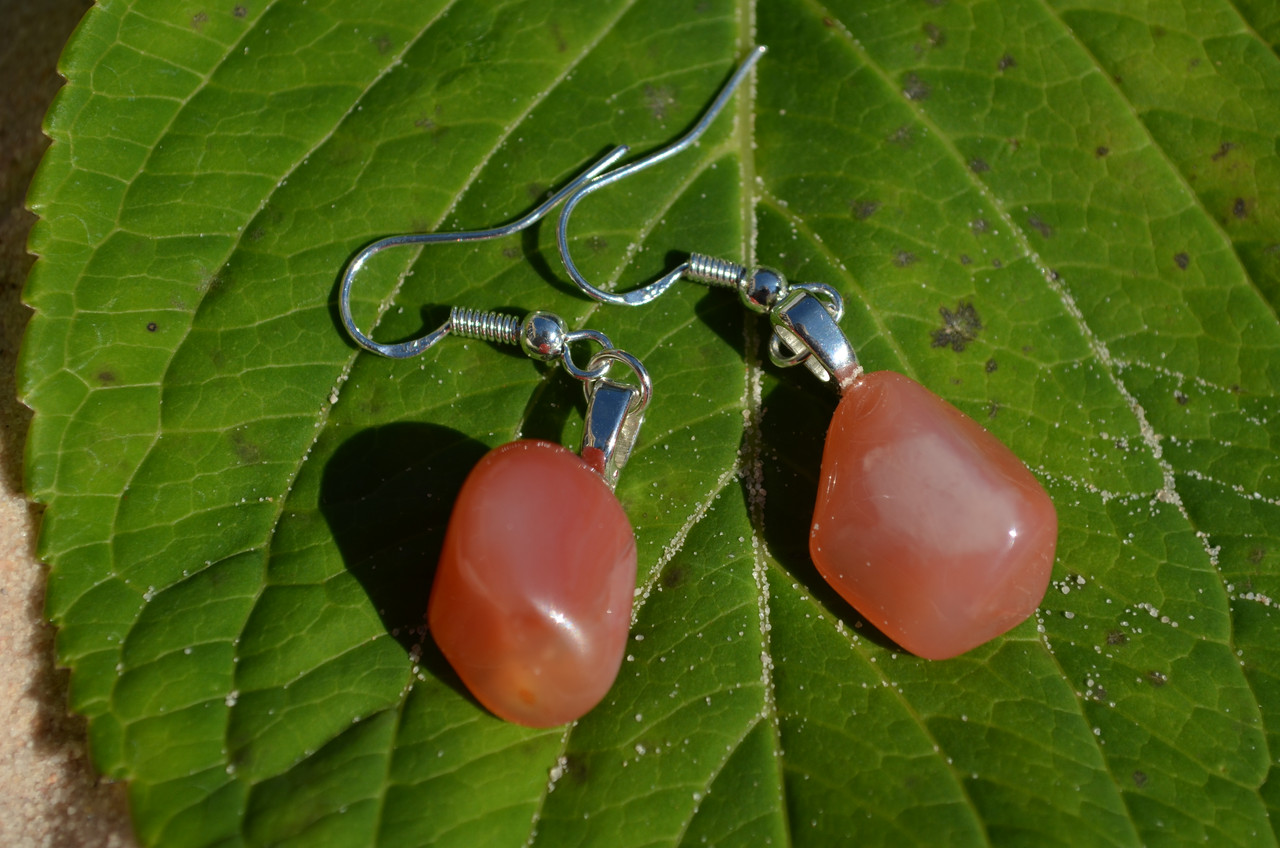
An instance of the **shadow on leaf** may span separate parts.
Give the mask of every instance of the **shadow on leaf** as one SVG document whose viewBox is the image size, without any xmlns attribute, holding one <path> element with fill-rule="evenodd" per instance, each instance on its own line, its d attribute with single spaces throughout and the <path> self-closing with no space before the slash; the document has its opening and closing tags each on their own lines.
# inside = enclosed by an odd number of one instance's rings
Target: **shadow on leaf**
<svg viewBox="0 0 1280 848">
<path fill-rule="evenodd" d="M 445 426 L 421 423 L 397 423 L 363 430 L 343 443 L 324 468 L 320 504 L 348 570 L 361 584 L 388 631 L 408 652 L 421 645 L 420 664 L 436 677 L 470 698 L 434 643 L 424 637 L 427 601 L 453 503 L 468 473 L 488 449 L 486 445 Z"/>
<path fill-rule="evenodd" d="M 697 301 L 694 307 L 695 315 L 740 357 L 745 357 L 746 352 L 743 322 L 756 320 L 760 317 L 747 312 L 741 305 L 735 293 L 721 289 L 709 289 L 706 294 Z M 767 325 L 761 323 L 760 330 L 762 335 L 767 332 Z"/>
<path fill-rule="evenodd" d="M 902 650 L 835 592 L 818 571 L 809 553 L 809 533 L 819 485 L 820 469 L 826 433 L 836 406 L 836 397 L 822 386 L 814 385 L 808 374 L 797 374 L 796 385 L 790 380 L 780 383 L 765 398 L 761 429 L 764 484 L 767 495 L 764 508 L 764 537 L 770 551 L 779 562 L 809 594 L 860 636 L 877 645 L 894 650 Z"/>
</svg>

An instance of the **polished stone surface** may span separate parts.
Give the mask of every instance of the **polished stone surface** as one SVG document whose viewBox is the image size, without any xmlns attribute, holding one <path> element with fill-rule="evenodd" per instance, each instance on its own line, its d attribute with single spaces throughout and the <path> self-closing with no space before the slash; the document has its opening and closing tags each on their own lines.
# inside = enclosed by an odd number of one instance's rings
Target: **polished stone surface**
<svg viewBox="0 0 1280 848">
<path fill-rule="evenodd" d="M 428 620 L 434 640 L 473 695 L 493 713 L 506 720 L 538 728 L 558 725 L 580 718 L 604 697 L 618 673 L 627 640 L 636 575 L 636 547 L 630 522 L 608 486 L 579 457 L 563 447 L 547 442 L 527 440 L 504 445 L 486 454 L 467 478 L 454 506 L 428 606 Z"/>
<path fill-rule="evenodd" d="M 1048 587 L 1057 538 L 1057 512 L 1043 487 L 1010 450 L 971 419 L 916 382 L 892 371 L 865 374 L 842 395 L 827 436 L 810 539 L 811 555 L 822 576 L 862 615 L 906 650 L 929 659 L 943 659 L 963 653 L 1011 629 L 1033 613 Z"/>
</svg>

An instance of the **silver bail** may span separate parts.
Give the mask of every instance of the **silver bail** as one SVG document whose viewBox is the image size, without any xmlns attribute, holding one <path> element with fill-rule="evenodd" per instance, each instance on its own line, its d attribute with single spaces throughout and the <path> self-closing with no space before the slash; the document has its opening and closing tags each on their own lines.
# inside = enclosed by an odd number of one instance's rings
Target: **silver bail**
<svg viewBox="0 0 1280 848">
<path fill-rule="evenodd" d="M 851 344 L 826 306 L 816 297 L 804 289 L 795 288 L 770 310 L 770 319 L 776 336 L 802 360 L 816 376 L 825 381 L 834 381 L 840 392 L 844 391 L 863 373 Z M 797 358 L 793 357 L 778 364 L 795 364 Z M 778 358 L 772 344 L 770 348 L 776 362 Z"/>
<path fill-rule="evenodd" d="M 580 455 L 585 462 L 602 477 L 610 489 L 615 489 L 620 471 L 627 462 L 637 437 L 644 415 L 640 389 L 601 377 L 589 384 L 587 412 Z"/>
</svg>

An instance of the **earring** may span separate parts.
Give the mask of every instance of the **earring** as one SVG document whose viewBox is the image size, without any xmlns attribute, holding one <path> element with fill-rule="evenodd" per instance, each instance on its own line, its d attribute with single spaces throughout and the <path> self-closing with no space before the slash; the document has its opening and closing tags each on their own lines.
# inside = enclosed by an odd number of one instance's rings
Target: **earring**
<svg viewBox="0 0 1280 848">
<path fill-rule="evenodd" d="M 393 237 L 369 245 L 350 262 L 340 286 L 339 309 L 343 325 L 362 348 L 396 359 L 424 353 L 448 334 L 518 345 L 532 358 L 543 361 L 559 360 L 570 374 L 583 382 L 588 406 L 580 456 L 557 444 L 523 439 L 496 448 L 485 455 L 467 477 L 454 504 L 428 603 L 427 621 L 436 644 L 474 697 L 498 717 L 531 727 L 552 727 L 580 718 L 604 697 L 617 675 L 625 650 L 636 578 L 637 549 L 631 524 L 613 492 L 619 472 L 629 457 L 652 394 L 652 382 L 642 363 L 596 330 L 569 331 L 559 316 L 536 311 L 520 322 L 511 316 L 453 308 L 447 321 L 433 332 L 407 342 L 386 345 L 373 341 L 355 325 L 350 304 L 353 275 L 374 252 L 403 244 L 474 240 L 512 232 L 530 224 L 582 179 L 584 175 L 525 219 L 497 230 Z M 583 341 L 601 346 L 582 367 L 573 361 L 569 347 Z M 617 382 L 607 375 L 614 364 L 630 369 L 639 385 Z"/>
<path fill-rule="evenodd" d="M 696 253 L 657 280 L 627 293 L 606 292 L 587 282 L 570 257 L 566 227 L 574 208 L 588 195 L 692 146 L 766 49 L 758 46 L 743 62 L 695 127 L 673 144 L 632 163 L 589 179 L 569 194 L 557 227 L 559 250 L 568 273 L 586 294 L 602 302 L 633 306 L 653 301 L 680 278 L 735 289 L 748 310 L 768 315 L 773 329 L 769 344 L 770 359 L 783 368 L 800 364 L 841 393 L 824 445 L 819 490 L 810 533 L 810 554 L 821 575 L 846 601 L 903 648 L 924 658 L 943 659 L 959 655 L 1011 629 L 1034 613 L 1048 585 L 1056 548 L 1057 518 L 1052 502 L 1038 481 L 1006 446 L 960 411 L 914 380 L 894 372 L 865 373 L 839 323 L 844 305 L 837 291 L 823 284 L 789 283 L 781 273 L 765 266 L 749 267 Z"/>
</svg>

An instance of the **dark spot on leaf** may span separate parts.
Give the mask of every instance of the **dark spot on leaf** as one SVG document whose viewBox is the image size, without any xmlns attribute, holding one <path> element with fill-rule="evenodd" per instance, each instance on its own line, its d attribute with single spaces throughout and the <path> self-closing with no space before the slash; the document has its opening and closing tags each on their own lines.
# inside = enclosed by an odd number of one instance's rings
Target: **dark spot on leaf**
<svg viewBox="0 0 1280 848">
<path fill-rule="evenodd" d="M 869 218 L 880 208 L 881 204 L 875 201 L 864 201 L 855 201 L 851 206 L 852 213 L 859 220 L 865 220 Z"/>
<path fill-rule="evenodd" d="M 568 47 L 558 22 L 550 22 L 549 29 L 556 46 L 557 53 L 565 53 Z"/>
<path fill-rule="evenodd" d="M 1117 630 L 1111 630 L 1107 635 L 1106 640 L 1108 645 L 1113 646 L 1122 646 L 1128 643 L 1129 637 L 1121 631 Z"/>
<path fill-rule="evenodd" d="M 1163 673 L 1157 670 L 1152 670 L 1147 673 L 1146 677 L 1149 683 L 1156 688 L 1163 687 L 1167 682 L 1167 676 Z"/>
<path fill-rule="evenodd" d="M 606 239 L 598 235 L 592 235 L 587 242 L 587 246 L 592 252 L 597 254 L 607 250 L 609 244 Z"/>
<path fill-rule="evenodd" d="M 931 87 L 913 72 L 907 75 L 903 83 L 902 93 L 908 100 L 917 101 L 922 101 L 929 98 L 931 91 Z"/>
<path fill-rule="evenodd" d="M 1006 143 L 1010 149 L 1010 150 L 1015 152 L 1019 150 L 1021 143 L 1019 139 L 1015 138 L 1006 138 Z"/>
<path fill-rule="evenodd" d="M 385 34 L 380 34 L 370 40 L 380 55 L 385 55 L 390 49 L 392 45 L 391 39 Z"/>
<path fill-rule="evenodd" d="M 247 440 L 241 432 L 233 431 L 229 435 L 230 442 L 239 462 L 244 465 L 258 464 L 262 458 L 262 451 L 260 446 Z"/>
<path fill-rule="evenodd" d="M 546 197 L 549 190 L 547 184 L 539 182 L 532 182 L 526 185 L 526 192 L 529 198 L 534 201 L 540 201 Z"/>
<path fill-rule="evenodd" d="M 261 227 L 255 227 L 249 231 L 248 236 L 251 242 L 259 242 L 265 235 L 265 230 Z"/>
<path fill-rule="evenodd" d="M 914 141 L 914 137 L 911 127 L 906 125 L 898 127 L 888 138 L 888 142 L 904 148 L 910 147 Z"/>
<path fill-rule="evenodd" d="M 990 400 L 988 407 L 988 412 L 987 414 L 989 419 L 995 419 L 1001 407 L 999 402 L 995 400 Z"/>
<path fill-rule="evenodd" d="M 997 66 L 999 71 L 1002 72 L 1017 65 L 1016 61 L 1010 54 L 1006 53 L 1000 59 Z"/>
<path fill-rule="evenodd" d="M 1211 158 L 1213 161 L 1217 161 L 1227 156 L 1236 146 L 1234 143 L 1228 142 L 1223 142 L 1215 153 L 1212 154 Z"/>
<path fill-rule="evenodd" d="M 985 364 L 985 369 L 986 373 L 992 373 L 998 370 L 998 362 L 993 358 L 989 358 Z"/>
<path fill-rule="evenodd" d="M 983 217 L 970 222 L 970 228 L 974 234 L 983 234 L 989 231 L 989 224 Z"/>
<path fill-rule="evenodd" d="M 1154 39 L 1162 39 L 1166 34 L 1166 30 L 1163 26 L 1157 25 L 1151 25 L 1150 30 L 1151 34 Z"/>
<path fill-rule="evenodd" d="M 1236 198 L 1233 205 L 1232 212 L 1235 217 L 1241 219 L 1246 218 L 1248 214 L 1247 204 L 1244 198 Z"/>
<path fill-rule="evenodd" d="M 646 84 L 644 91 L 645 107 L 658 122 L 665 121 L 669 109 L 678 103 L 673 89 L 668 86 L 655 86 Z"/>
<path fill-rule="evenodd" d="M 1139 788 L 1141 788 L 1145 786 L 1148 780 L 1147 774 L 1139 770 L 1135 770 L 1132 775 L 1132 779 L 1135 785 Z"/>
<path fill-rule="evenodd" d="M 147 323 L 146 328 L 148 332 L 156 332 L 158 329 L 158 324 L 153 321 Z"/>
<path fill-rule="evenodd" d="M 1188 268 L 1190 263 L 1190 256 L 1185 252 L 1180 252 L 1174 255 L 1174 259 L 1175 263 L 1179 268 L 1184 270 Z"/>
<path fill-rule="evenodd" d="M 245 18 L 247 15 L 247 8 L 243 5 L 237 4 L 233 10 L 233 16 L 237 18 Z"/>
<path fill-rule="evenodd" d="M 959 258 L 962 265 L 968 265 L 972 263 L 971 257 L 967 254 L 962 253 Z"/>
<path fill-rule="evenodd" d="M 1093 688 L 1092 699 L 1096 702 L 1104 702 L 1108 693 L 1105 687 L 1097 685 Z"/>
<path fill-rule="evenodd" d="M 823 25 L 826 27 L 831 28 L 835 26 L 835 22 L 832 18 L 828 17 L 824 17 L 822 20 Z"/>
<path fill-rule="evenodd" d="M 916 261 L 915 255 L 908 251 L 899 250 L 895 254 L 893 260 L 894 265 L 898 267 L 908 267 Z"/>
<path fill-rule="evenodd" d="M 205 11 L 201 11 L 192 16 L 191 21 L 191 25 L 194 30 L 198 32 L 202 30 L 203 26 L 209 19 L 208 15 Z"/>
<path fill-rule="evenodd" d="M 992 260 L 992 266 L 998 269 L 1003 267 L 1003 263 L 1001 259 L 997 258 Z"/>
<path fill-rule="evenodd" d="M 573 753 L 564 755 L 563 772 L 563 777 L 570 778 L 574 783 L 585 784 L 589 775 L 589 771 L 585 757 L 581 754 Z"/>
<path fill-rule="evenodd" d="M 1056 282 L 1061 279 L 1059 272 L 1055 269 L 1050 268 L 1048 271 L 1048 276 L 1050 280 Z"/>
<path fill-rule="evenodd" d="M 1095 156 L 1099 158 L 1103 158 L 1109 155 L 1110 149 L 1106 146 L 1098 146 L 1095 151 Z"/>
<path fill-rule="evenodd" d="M 117 376 L 113 371 L 107 370 L 101 370 L 96 376 L 100 384 L 105 385 L 113 384 L 118 380 Z"/>
<path fill-rule="evenodd" d="M 686 581 L 687 573 L 687 569 L 681 566 L 673 566 L 665 571 L 662 576 L 661 581 L 664 588 L 671 589 L 677 587 Z"/>
<path fill-rule="evenodd" d="M 982 158 L 974 157 L 969 163 L 970 169 L 975 173 L 982 173 L 990 171 L 990 165 Z"/>
<path fill-rule="evenodd" d="M 1197 68 L 1201 63 L 1201 59 L 1198 57 L 1191 59 L 1188 63 L 1188 68 L 1189 70 Z"/>
<path fill-rule="evenodd" d="M 442 126 L 436 119 L 441 115 L 441 108 L 438 104 L 434 110 L 434 115 L 429 115 L 424 112 L 419 114 L 419 117 L 414 120 L 414 126 L 427 132 L 433 136 L 438 136 L 442 135 L 448 131 L 448 127 Z"/>
<path fill-rule="evenodd" d="M 1046 239 L 1054 237 L 1054 230 L 1048 223 L 1033 213 L 1027 220 L 1027 224 L 1041 234 Z"/>
<path fill-rule="evenodd" d="M 959 301 L 954 312 L 945 307 L 939 307 L 939 313 L 942 318 L 942 326 L 932 331 L 932 347 L 950 347 L 957 353 L 963 352 L 969 343 L 973 341 L 983 328 L 980 318 L 972 303 Z"/>
<path fill-rule="evenodd" d="M 1249 553 L 1247 558 L 1252 564 L 1257 565 L 1261 564 L 1266 557 L 1267 552 L 1265 548 L 1259 546 L 1253 548 Z"/>
<path fill-rule="evenodd" d="M 520 258 L 522 254 L 521 248 L 514 246 L 510 246 L 503 249 L 502 253 L 504 257 L 510 260 L 514 260 Z"/>
<path fill-rule="evenodd" d="M 1180 391 L 1175 391 L 1174 396 L 1175 400 L 1179 405 L 1184 406 L 1189 402 L 1187 395 Z"/>
<path fill-rule="evenodd" d="M 926 21 L 921 28 L 929 41 L 931 46 L 936 49 L 944 46 L 946 39 L 946 34 L 939 26 L 931 22 Z"/>
</svg>

